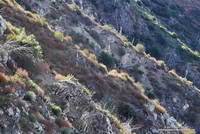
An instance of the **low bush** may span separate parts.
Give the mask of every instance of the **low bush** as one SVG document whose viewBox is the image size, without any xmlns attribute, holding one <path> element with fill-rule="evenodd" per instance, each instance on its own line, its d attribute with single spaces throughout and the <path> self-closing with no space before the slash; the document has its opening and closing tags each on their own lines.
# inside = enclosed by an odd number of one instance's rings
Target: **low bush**
<svg viewBox="0 0 200 134">
<path fill-rule="evenodd" d="M 132 44 L 132 43 L 128 41 L 124 41 L 122 45 L 126 47 L 129 46 L 133 45 Z"/>
<path fill-rule="evenodd" d="M 160 60 L 157 61 L 158 68 L 162 69 L 166 69 L 165 68 L 166 65 L 164 61 Z"/>
<path fill-rule="evenodd" d="M 0 96 L 0 107 L 2 107 L 5 103 L 5 97 L 1 95 Z"/>
<path fill-rule="evenodd" d="M 143 45 L 141 44 L 137 44 L 135 47 L 136 51 L 140 53 L 144 53 L 145 51 L 145 49 Z"/>
<path fill-rule="evenodd" d="M 72 37 L 68 35 L 69 36 L 65 36 L 64 39 L 65 40 L 68 42 L 72 42 L 73 41 Z"/>
<path fill-rule="evenodd" d="M 1 0 L 0 1 L 0 8 L 2 8 L 5 4 L 6 3 Z"/>
<path fill-rule="evenodd" d="M 173 33 L 172 31 L 171 36 L 176 39 L 178 38 L 178 35 L 174 32 Z"/>
<path fill-rule="evenodd" d="M 162 57 L 161 56 L 160 50 L 156 47 L 151 47 L 151 48 L 147 50 L 147 54 L 148 53 L 152 56 L 156 58 Z"/>
<path fill-rule="evenodd" d="M 53 113 L 57 116 L 59 116 L 62 112 L 61 108 L 59 106 L 53 105 L 51 107 Z"/>
<path fill-rule="evenodd" d="M 63 41 L 64 37 L 63 33 L 59 32 L 54 32 L 54 35 L 57 40 Z"/>
<path fill-rule="evenodd" d="M 69 127 L 65 127 L 64 129 L 63 127 L 61 134 L 72 134 L 73 130 L 73 129 Z"/>
<path fill-rule="evenodd" d="M 103 24 L 103 28 L 106 30 L 110 30 L 108 31 L 112 30 L 113 30 L 113 29 L 112 25 L 109 25 L 105 24 L 104 26 Z"/>
<path fill-rule="evenodd" d="M 20 29 L 11 25 L 10 23 L 7 23 L 7 26 L 12 33 L 7 35 L 6 38 L 8 40 L 13 40 L 17 41 L 20 45 L 25 46 L 32 46 L 34 49 L 35 55 L 39 57 L 42 57 L 43 55 L 42 47 L 41 47 L 39 43 L 36 39 L 34 35 L 30 34 L 32 35 L 27 35 L 27 34 L 24 28 Z"/>
<path fill-rule="evenodd" d="M 136 116 L 136 114 L 132 107 L 131 107 L 127 104 L 120 104 L 117 108 L 117 110 L 119 114 L 120 115 L 126 118 L 127 119 L 135 118 Z"/>
<path fill-rule="evenodd" d="M 24 99 L 25 100 L 32 102 L 36 100 L 36 96 L 34 92 L 33 91 L 29 91 L 25 94 Z"/>
<path fill-rule="evenodd" d="M 154 92 L 152 91 L 147 91 L 146 94 L 148 97 L 148 98 L 153 99 L 153 100 L 157 98 Z"/>
<path fill-rule="evenodd" d="M 102 63 L 108 67 L 111 68 L 114 66 L 114 58 L 112 56 L 111 52 L 107 51 L 102 51 L 98 58 L 98 61 Z"/>
</svg>

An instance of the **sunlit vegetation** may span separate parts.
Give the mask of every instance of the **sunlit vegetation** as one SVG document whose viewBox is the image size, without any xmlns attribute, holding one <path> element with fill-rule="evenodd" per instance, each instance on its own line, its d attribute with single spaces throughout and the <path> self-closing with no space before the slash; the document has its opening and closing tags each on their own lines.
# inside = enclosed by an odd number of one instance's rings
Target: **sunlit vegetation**
<svg viewBox="0 0 200 134">
<path fill-rule="evenodd" d="M 102 26 L 104 27 L 103 28 L 107 30 L 113 30 L 113 27 L 110 25 L 106 24 Z"/>
<path fill-rule="evenodd" d="M 145 51 L 145 49 L 143 45 L 141 44 L 137 44 L 135 47 L 136 51 L 140 53 L 144 53 Z"/>
<path fill-rule="evenodd" d="M 132 44 L 132 43 L 128 41 L 124 41 L 122 45 L 126 47 L 129 46 L 133 45 Z"/>
<path fill-rule="evenodd" d="M 70 8 L 74 11 L 78 11 L 79 9 L 76 3 L 74 1 L 71 5 L 70 3 Z"/>
<path fill-rule="evenodd" d="M 6 3 L 1 0 L 0 1 L 0 8 L 4 6 L 5 4 Z"/>
<path fill-rule="evenodd" d="M 13 40 L 19 42 L 22 46 L 33 47 L 35 51 L 36 56 L 40 57 L 44 56 L 43 55 L 42 49 L 39 43 L 36 39 L 34 35 L 27 35 L 24 28 L 22 29 L 18 29 L 20 28 L 15 27 L 9 23 L 7 23 L 7 28 L 11 31 L 13 32 L 11 33 L 6 36 L 7 40 Z"/>
<path fill-rule="evenodd" d="M 57 116 L 58 116 L 62 113 L 62 109 L 58 106 L 54 105 L 51 105 L 52 112 Z"/>
</svg>

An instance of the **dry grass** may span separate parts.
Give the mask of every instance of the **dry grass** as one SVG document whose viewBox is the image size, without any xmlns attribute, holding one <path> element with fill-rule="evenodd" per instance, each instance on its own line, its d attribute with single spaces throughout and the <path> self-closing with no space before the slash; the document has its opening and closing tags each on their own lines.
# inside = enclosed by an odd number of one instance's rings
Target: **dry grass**
<svg viewBox="0 0 200 134">
<path fill-rule="evenodd" d="M 25 79 L 29 78 L 28 77 L 28 72 L 27 71 L 20 68 L 18 68 L 13 76 L 9 76 L 9 81 L 13 83 L 22 83 L 20 84 L 24 83 Z"/>
<path fill-rule="evenodd" d="M 69 78 L 55 71 L 52 72 L 55 77 L 56 80 L 59 81 L 64 81 L 68 79 Z"/>
<path fill-rule="evenodd" d="M 138 82 L 134 84 L 137 89 L 142 93 L 146 92 L 145 91 L 144 87 L 143 87 L 142 83 Z"/>
<path fill-rule="evenodd" d="M 155 105 L 156 111 L 163 114 L 167 112 L 165 108 L 160 105 L 157 101 L 151 100 L 150 101 L 151 103 Z"/>
<path fill-rule="evenodd" d="M 130 77 L 128 73 L 124 72 L 119 72 L 116 70 L 112 70 L 107 74 L 114 77 L 117 77 L 124 81 L 129 81 L 127 82 L 133 83 L 134 81 L 135 80 L 131 77 Z"/>
<path fill-rule="evenodd" d="M 185 78 L 182 77 L 177 74 L 175 70 L 170 70 L 169 73 L 179 80 L 183 83 L 187 85 L 192 85 L 193 83 Z"/>
<path fill-rule="evenodd" d="M 196 134 L 195 130 L 193 129 L 188 128 L 184 130 L 183 129 L 182 134 Z"/>
</svg>

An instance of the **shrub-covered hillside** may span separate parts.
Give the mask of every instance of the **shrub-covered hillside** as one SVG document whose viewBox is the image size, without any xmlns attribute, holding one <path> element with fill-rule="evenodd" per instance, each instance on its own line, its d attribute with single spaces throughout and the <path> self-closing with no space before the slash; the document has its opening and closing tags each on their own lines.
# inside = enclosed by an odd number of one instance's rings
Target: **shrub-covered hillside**
<svg viewBox="0 0 200 134">
<path fill-rule="evenodd" d="M 190 80 L 198 87 L 200 87 L 200 81 L 199 83 L 200 73 L 198 68 L 200 65 L 200 22 L 200 11 L 199 7 L 200 3 L 198 0 L 108 0 L 103 0 L 99 1 L 95 0 L 67 0 L 67 2 L 71 3 L 75 2 L 83 12 L 95 18 L 95 20 L 103 25 L 109 25 L 114 28 L 119 32 L 123 34 L 128 37 L 129 41 L 135 45 L 138 43 L 144 44 L 146 53 L 147 53 L 159 60 L 164 60 L 170 69 L 175 69 L 178 74 Z"/>
<path fill-rule="evenodd" d="M 57 0 L 53 1 L 47 0 L 0 0 L 0 114 L 0 134 L 93 134 L 181 134 L 196 134 L 200 133 L 199 125 L 200 101 L 200 91 L 192 82 L 187 80 L 187 77 L 192 76 L 188 68 L 188 76 L 184 78 L 178 75 L 167 62 L 153 58 L 157 56 L 162 57 L 165 51 L 171 53 L 171 48 L 167 51 L 169 46 L 163 47 L 160 52 L 157 48 L 159 44 L 148 48 L 146 44 L 142 45 L 144 42 L 139 39 L 143 35 L 129 36 L 129 32 L 124 30 L 118 31 L 108 24 L 102 24 L 99 14 L 94 18 L 86 14 L 95 11 L 94 13 L 102 13 L 112 18 L 116 14 L 112 11 L 116 7 L 111 5 L 112 1 L 108 1 L 100 6 L 97 0 L 79 1 L 80 6 L 75 3 L 68 3 L 63 0 Z M 174 43 L 187 53 L 192 60 L 185 60 L 184 64 L 188 62 L 188 67 L 194 62 L 198 71 L 198 53 L 180 43 L 185 43 L 178 33 L 170 31 L 170 28 L 166 28 L 165 24 L 161 24 L 161 19 L 152 12 L 158 19 L 148 20 L 152 18 L 148 13 L 145 5 L 143 1 L 116 1 L 115 3 L 121 2 L 121 11 L 128 11 L 129 8 L 123 8 L 124 4 L 137 12 L 137 16 L 128 14 L 142 21 L 137 23 L 139 27 L 145 27 L 149 25 L 166 35 L 165 41 Z M 156 33 L 148 30 L 143 33 L 155 34 Z M 130 23 L 124 21 L 123 25 L 129 25 Z M 156 40 L 154 36 L 149 39 Z M 194 74 L 198 75 L 192 67 Z M 147 53 L 151 50 L 151 56 Z M 182 60 L 179 56 L 178 53 L 174 53 Z M 83 8 L 86 3 L 87 8 Z M 135 40 L 130 40 L 133 36 Z M 95 12 L 99 10 L 103 10 L 100 12 Z"/>
</svg>

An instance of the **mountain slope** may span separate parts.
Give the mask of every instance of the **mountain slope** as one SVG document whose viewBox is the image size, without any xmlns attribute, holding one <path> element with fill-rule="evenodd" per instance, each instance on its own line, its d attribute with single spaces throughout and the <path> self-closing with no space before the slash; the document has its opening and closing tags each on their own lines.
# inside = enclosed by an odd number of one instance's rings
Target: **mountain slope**
<svg viewBox="0 0 200 134">
<path fill-rule="evenodd" d="M 16 52 L 10 48 L 6 48 L 7 56 L 5 62 L 2 62 L 1 84 L 3 84 L 1 89 L 3 98 L 7 98 L 9 94 L 14 101 L 13 96 L 19 99 L 27 99 L 24 96 L 26 92 L 16 83 L 17 91 L 5 94 L 3 89 L 8 86 L 14 86 L 7 77 L 11 77 L 14 72 L 18 72 L 15 68 L 22 68 L 28 71 L 29 76 L 23 74 L 24 79 L 20 84 L 24 85 L 24 88 L 37 89 L 37 85 L 33 87 L 29 85 L 30 79 L 46 90 L 41 90 L 41 95 L 27 107 L 25 102 L 25 108 L 29 109 L 29 106 L 36 106 L 40 109 L 34 108 L 30 110 L 36 118 L 36 123 L 39 122 L 39 128 L 47 126 L 46 133 L 60 133 L 63 129 L 63 123 L 56 122 L 55 118 L 69 118 L 71 125 L 65 123 L 64 128 L 69 128 L 73 127 L 77 133 L 85 133 L 89 134 L 100 133 L 130 133 L 130 131 L 140 133 L 167 133 L 159 130 L 163 128 L 193 128 L 199 133 L 199 117 L 198 101 L 200 96 L 199 91 L 192 83 L 183 78 L 179 77 L 175 72 L 169 71 L 163 62 L 156 60 L 143 52 L 143 48 L 139 45 L 135 47 L 128 45 L 127 47 L 128 40 L 114 30 L 107 26 L 102 26 L 97 23 L 79 10 L 74 4 L 70 5 L 62 1 L 49 3 L 49 1 L 32 1 L 28 3 L 19 3 L 31 11 L 37 13 L 43 17 L 37 15 L 25 10 L 16 3 L 8 0 L 3 0 L 5 4 L 1 9 L 1 14 L 7 22 L 7 28 L 2 38 L 2 45 L 14 41 L 13 44 L 7 45 L 15 47 L 19 45 L 26 47 Z M 13 109 L 20 109 L 11 100 L 11 105 L 3 106 L 3 113 L 1 116 L 7 118 L 6 110 L 10 109 L 9 106 Z M 12 128 L 20 133 L 25 132 L 24 127 L 24 121 L 21 125 L 17 120 L 14 124 L 18 127 Z M 36 40 L 25 37 L 23 30 L 16 30 L 12 25 L 20 28 L 24 28 L 27 34 L 33 34 Z M 22 109 L 17 117 L 20 119 L 23 117 L 28 122 L 27 118 L 22 116 Z M 100 108 L 96 103 L 111 111 L 109 112 Z M 58 114 L 60 110 L 55 105 L 61 106 L 62 116 Z M 5 133 L 9 133 L 8 127 L 4 126 Z M 194 132 L 189 129 L 182 132 L 183 133 Z M 42 114 L 46 120 L 40 118 L 38 114 Z M 79 81 L 74 78 L 68 74 L 73 74 Z M 28 129 L 31 133 L 37 129 Z M 56 114 L 52 116 L 43 113 Z M 45 106 L 46 111 L 41 112 Z M 43 134 L 45 129 L 41 129 Z M 62 76 L 67 74 L 67 77 Z M 53 107 L 52 111 L 49 109 Z M 85 86 L 90 90 L 88 91 Z"/>
<path fill-rule="evenodd" d="M 180 76 L 186 77 L 194 83 L 198 87 L 200 87 L 199 79 L 200 75 L 199 70 L 199 65 L 200 53 L 199 55 L 200 45 L 199 39 L 200 31 L 199 19 L 200 17 L 199 10 L 198 6 L 200 3 L 199 1 L 184 1 L 166 0 L 162 1 L 158 0 L 125 0 L 98 1 L 90 0 L 70 0 L 66 2 L 72 3 L 75 1 L 82 11 L 89 15 L 94 17 L 96 21 L 102 24 L 108 24 L 113 26 L 117 31 L 121 32 L 128 37 L 129 41 L 134 44 L 141 43 L 145 45 L 146 52 L 157 59 L 164 60 L 170 69 L 175 69 Z"/>
</svg>

